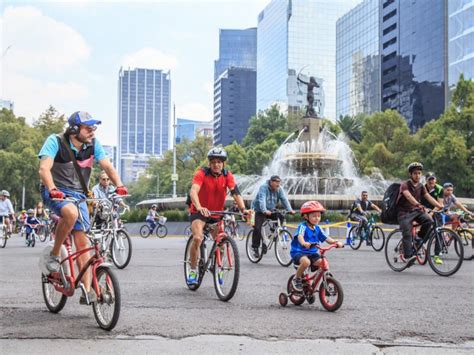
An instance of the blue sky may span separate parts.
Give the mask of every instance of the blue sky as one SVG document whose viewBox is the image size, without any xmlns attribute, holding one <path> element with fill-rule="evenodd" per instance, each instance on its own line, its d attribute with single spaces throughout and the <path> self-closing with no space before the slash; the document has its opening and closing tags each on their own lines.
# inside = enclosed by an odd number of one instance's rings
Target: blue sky
<svg viewBox="0 0 474 355">
<path fill-rule="evenodd" d="M 171 1 L 112 2 L 76 1 L 13 1 L 5 0 L 0 5 L 1 48 L 3 57 L 1 61 L 0 98 L 15 101 L 15 114 L 25 116 L 30 120 L 39 116 L 50 104 L 67 115 L 77 110 L 85 110 L 103 121 L 104 127 L 97 132 L 103 144 L 115 144 L 117 132 L 117 88 L 118 72 L 121 65 L 171 69 L 172 87 L 172 99 L 176 104 L 177 116 L 201 120 L 212 119 L 212 94 L 213 64 L 218 55 L 218 32 L 220 28 L 241 28 L 256 27 L 258 14 L 271 0 Z"/>
</svg>

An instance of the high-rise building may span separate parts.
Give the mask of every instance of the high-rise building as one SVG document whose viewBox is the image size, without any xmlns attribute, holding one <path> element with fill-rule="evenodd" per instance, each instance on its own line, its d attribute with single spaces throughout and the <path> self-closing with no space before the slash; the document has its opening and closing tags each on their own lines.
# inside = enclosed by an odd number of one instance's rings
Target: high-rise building
<svg viewBox="0 0 474 355">
<path fill-rule="evenodd" d="M 103 145 L 104 151 L 105 151 L 107 156 L 110 160 L 115 169 L 116 167 L 117 169 L 117 148 L 116 146 L 108 145 Z"/>
<path fill-rule="evenodd" d="M 119 153 L 118 163 L 121 179 L 125 182 L 133 181 L 146 169 L 148 160 L 151 156 L 160 157 L 169 149 L 170 103 L 170 92 L 171 88 L 170 73 L 160 70 L 139 68 L 125 71 L 121 68 L 119 73 L 118 108 L 119 130 L 118 129 Z"/>
<path fill-rule="evenodd" d="M 448 54 L 449 68 L 448 73 L 449 90 L 451 94 L 461 74 L 467 79 L 474 79 L 474 0 L 448 0 Z"/>
<path fill-rule="evenodd" d="M 224 146 L 236 141 L 240 143 L 247 133 L 250 118 L 255 115 L 256 109 L 256 74 L 255 70 L 243 68 L 229 68 L 215 81 L 214 88 L 214 145 L 222 144 Z"/>
<path fill-rule="evenodd" d="M 336 27 L 336 112 L 337 118 L 347 115 L 354 116 L 360 113 L 369 114 L 380 110 L 381 104 L 379 39 L 379 8 L 380 0 L 364 0 L 363 2 L 337 20 Z"/>
<path fill-rule="evenodd" d="M 231 67 L 239 67 L 252 69 L 256 70 L 257 35 L 257 29 L 255 28 L 241 29 L 219 29 L 219 59 L 215 60 L 214 67 L 214 82 L 227 69 Z"/>
<path fill-rule="evenodd" d="M 215 144 L 227 145 L 235 141 L 240 142 L 246 134 L 250 119 L 256 112 L 256 76 L 257 28 L 251 28 L 242 30 L 219 30 L 219 59 L 215 61 L 214 76 L 214 118 L 213 125 L 214 131 L 213 139 Z"/>
<path fill-rule="evenodd" d="M 380 31 L 382 60 L 381 64 L 382 110 L 389 109 L 394 109 L 405 117 L 410 128 L 416 130 L 430 120 L 438 118 L 443 112 L 447 101 L 447 8 L 447 0 L 416 1 L 410 0 L 381 0 Z"/>
<path fill-rule="evenodd" d="M 258 16 L 257 45 L 257 110 L 264 110 L 276 103 L 290 110 L 304 107 L 306 103 L 306 93 L 304 85 L 297 85 L 297 78 L 300 73 L 309 76 L 313 76 L 323 84 L 323 93 L 320 89 L 314 94 L 320 101 L 325 110 L 319 115 L 334 119 L 336 114 L 336 23 L 337 19 L 360 2 L 360 0 L 303 0 L 299 1 L 285 0 L 272 0 Z"/>
<path fill-rule="evenodd" d="M 198 134 L 209 136 L 209 131 L 211 131 L 211 137 L 212 135 L 212 129 L 213 125 L 212 121 L 200 121 L 181 118 L 177 118 L 176 139 L 176 143 L 181 143 L 184 138 L 190 141 L 194 140 Z"/>
</svg>

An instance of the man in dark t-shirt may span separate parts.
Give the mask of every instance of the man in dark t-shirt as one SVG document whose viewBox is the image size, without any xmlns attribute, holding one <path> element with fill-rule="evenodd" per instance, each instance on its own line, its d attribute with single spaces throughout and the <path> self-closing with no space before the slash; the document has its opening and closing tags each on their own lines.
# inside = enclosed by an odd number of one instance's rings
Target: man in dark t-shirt
<svg viewBox="0 0 474 355">
<path fill-rule="evenodd" d="M 368 225 L 368 220 L 366 216 L 368 215 L 370 209 L 373 209 L 380 213 L 381 213 L 381 209 L 370 201 L 368 195 L 368 191 L 361 191 L 361 197 L 356 199 L 352 206 L 349 218 L 352 220 L 358 221 L 362 229 L 367 229 Z M 367 244 L 371 244 L 369 240 L 367 240 Z"/>
<path fill-rule="evenodd" d="M 419 237 L 425 239 L 430 228 L 432 220 L 430 216 L 425 212 L 425 208 L 421 203 L 422 197 L 428 201 L 434 207 L 442 208 L 442 205 L 429 194 L 424 185 L 420 184 L 423 168 L 422 163 L 414 162 L 409 165 L 408 168 L 410 179 L 402 183 L 400 187 L 400 197 L 397 204 L 398 208 L 398 218 L 402 231 L 403 239 L 404 257 L 407 264 L 411 266 L 417 257 L 413 254 L 413 244 L 411 231 L 413 220 L 422 225 L 419 233 Z"/>
<path fill-rule="evenodd" d="M 428 172 L 425 178 L 426 178 L 426 182 L 424 186 L 429 194 L 436 200 L 441 203 L 441 199 L 443 198 L 443 188 L 441 185 L 437 184 L 437 179 L 434 173 L 432 172 Z M 422 196 L 421 202 L 425 207 L 430 208 L 432 207 L 430 203 L 423 197 Z"/>
</svg>

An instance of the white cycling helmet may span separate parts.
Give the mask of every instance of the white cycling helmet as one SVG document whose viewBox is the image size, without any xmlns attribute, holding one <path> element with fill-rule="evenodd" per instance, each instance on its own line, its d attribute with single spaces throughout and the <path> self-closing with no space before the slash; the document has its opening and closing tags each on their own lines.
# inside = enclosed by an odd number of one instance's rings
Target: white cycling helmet
<svg viewBox="0 0 474 355">
<path fill-rule="evenodd" d="M 8 197 L 10 197 L 10 195 L 8 191 L 6 190 L 2 190 L 1 193 L 1 195 Z"/>
</svg>

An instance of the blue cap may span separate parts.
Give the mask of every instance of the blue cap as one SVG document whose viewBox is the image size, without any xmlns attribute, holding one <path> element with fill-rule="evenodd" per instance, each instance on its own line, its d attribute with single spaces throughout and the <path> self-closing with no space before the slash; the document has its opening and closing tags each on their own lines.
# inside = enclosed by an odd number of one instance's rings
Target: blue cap
<svg viewBox="0 0 474 355">
<path fill-rule="evenodd" d="M 89 113 L 82 111 L 79 111 L 75 112 L 69 117 L 68 122 L 69 126 L 80 125 L 92 126 L 94 125 L 101 124 L 101 121 L 93 119 L 91 115 Z"/>
</svg>

